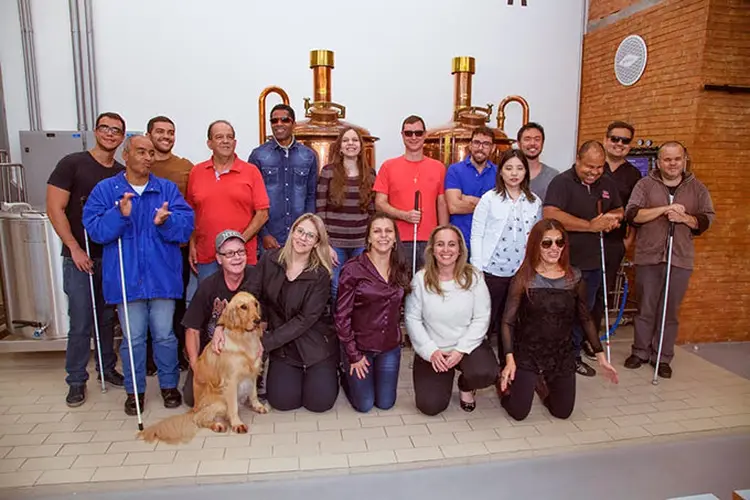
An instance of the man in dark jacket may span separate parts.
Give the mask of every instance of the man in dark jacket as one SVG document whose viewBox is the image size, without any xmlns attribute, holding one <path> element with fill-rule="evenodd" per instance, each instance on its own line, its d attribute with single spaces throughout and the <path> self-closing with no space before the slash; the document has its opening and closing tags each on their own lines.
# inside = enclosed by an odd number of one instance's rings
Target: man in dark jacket
<svg viewBox="0 0 750 500">
<path fill-rule="evenodd" d="M 715 216 L 712 200 L 706 187 L 691 173 L 686 170 L 687 154 L 683 145 L 671 140 L 660 147 L 657 160 L 658 168 L 637 183 L 631 195 L 626 211 L 626 218 L 637 227 L 635 247 L 636 284 L 639 300 L 638 311 L 634 321 L 634 341 L 631 355 L 625 362 L 625 368 L 634 369 L 649 361 L 655 367 L 659 343 L 668 255 L 669 226 L 674 225 L 670 278 L 662 354 L 657 373 L 661 378 L 671 378 L 672 370 L 669 364 L 674 355 L 674 346 L 678 331 L 679 308 L 687 289 L 694 262 L 694 247 L 693 238 L 705 232 L 710 226 Z"/>
<path fill-rule="evenodd" d="M 125 335 L 130 335 L 133 351 L 129 352 L 128 341 L 122 341 L 121 350 L 126 391 L 125 412 L 129 415 L 136 415 L 135 392 L 137 388 L 141 409 L 146 386 L 146 335 L 149 328 L 153 337 L 156 366 L 165 408 L 173 408 L 181 405 L 181 397 L 177 387 L 179 376 L 177 357 L 177 341 L 172 328 L 175 300 L 183 297 L 182 272 L 180 245 L 188 242 L 194 226 L 194 214 L 173 182 L 157 177 L 149 172 L 155 155 L 155 150 L 150 138 L 136 135 L 126 140 L 123 152 L 126 168 L 125 172 L 100 182 L 95 186 L 84 207 L 83 224 L 92 240 L 103 245 L 103 288 L 105 301 L 109 304 L 116 304 Z M 122 294 L 121 268 L 124 272 L 126 298 Z M 135 371 L 135 388 L 130 363 L 132 354 Z M 122 263 L 119 253 L 121 243 Z"/>
</svg>

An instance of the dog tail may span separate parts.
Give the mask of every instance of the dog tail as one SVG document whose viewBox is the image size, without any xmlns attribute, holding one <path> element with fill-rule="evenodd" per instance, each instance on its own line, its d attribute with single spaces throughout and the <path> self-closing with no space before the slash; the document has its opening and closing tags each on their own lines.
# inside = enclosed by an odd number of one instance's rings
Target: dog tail
<svg viewBox="0 0 750 500">
<path fill-rule="evenodd" d="M 195 414 L 191 411 L 185 414 L 172 416 L 162 420 L 138 433 L 138 437 L 147 442 L 153 442 L 157 440 L 170 444 L 186 443 L 192 439 L 198 431 L 198 427 L 195 421 Z"/>
</svg>

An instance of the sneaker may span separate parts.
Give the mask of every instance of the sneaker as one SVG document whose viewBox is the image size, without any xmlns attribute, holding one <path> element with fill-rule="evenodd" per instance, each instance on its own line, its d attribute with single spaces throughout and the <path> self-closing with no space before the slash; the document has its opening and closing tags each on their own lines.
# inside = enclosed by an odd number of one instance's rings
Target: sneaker
<svg viewBox="0 0 750 500">
<path fill-rule="evenodd" d="M 147 365 L 146 374 L 149 377 L 155 376 L 157 374 L 158 370 L 156 366 L 154 365 L 149 365 L 151 364 Z"/>
<path fill-rule="evenodd" d="M 183 372 L 187 371 L 189 368 L 189 362 L 186 358 L 182 357 L 181 356 L 178 360 L 179 371 Z"/>
<path fill-rule="evenodd" d="M 178 389 L 174 388 L 168 389 L 162 389 L 161 392 L 165 408 L 175 408 L 179 407 L 182 403 L 182 397 Z"/>
<path fill-rule="evenodd" d="M 104 379 L 106 383 L 108 383 L 113 386 L 120 387 L 124 386 L 124 376 L 115 370 L 112 370 L 104 375 Z M 96 377 L 99 382 L 101 379 L 101 374 Z"/>
<path fill-rule="evenodd" d="M 596 373 L 595 369 L 590 366 L 586 363 L 579 359 L 576 362 L 575 370 L 577 374 L 588 377 L 595 377 Z"/>
<path fill-rule="evenodd" d="M 661 362 L 658 367 L 657 372 L 658 377 L 668 379 L 672 378 L 672 369 L 668 363 Z M 653 368 L 657 364 L 652 360 L 650 364 Z"/>
<path fill-rule="evenodd" d="M 587 340 L 584 340 L 581 347 L 582 349 L 583 354 L 588 358 L 595 361 L 596 359 L 596 355 L 593 350 L 593 349 L 590 344 Z"/>
<path fill-rule="evenodd" d="M 136 403 L 134 394 L 128 394 L 124 406 L 124 410 L 127 415 L 132 416 L 136 416 L 137 412 Z M 141 413 L 144 411 L 144 393 L 139 393 L 138 397 Z"/>
<path fill-rule="evenodd" d="M 625 368 L 631 369 L 635 369 L 639 368 L 644 364 L 648 362 L 641 359 L 634 354 L 632 354 L 625 360 L 624 364 Z"/>
<path fill-rule="evenodd" d="M 81 406 L 85 402 L 86 398 L 86 389 L 85 385 L 76 385 L 69 387 L 69 391 L 66 398 L 66 402 L 67 406 L 72 408 Z"/>
</svg>

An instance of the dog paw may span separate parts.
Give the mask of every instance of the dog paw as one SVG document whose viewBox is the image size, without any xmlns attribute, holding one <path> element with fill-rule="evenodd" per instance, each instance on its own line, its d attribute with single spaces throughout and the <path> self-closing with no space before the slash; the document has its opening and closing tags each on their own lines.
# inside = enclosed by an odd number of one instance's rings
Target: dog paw
<svg viewBox="0 0 750 500">
<path fill-rule="evenodd" d="M 224 424 L 219 422 L 214 422 L 210 427 L 212 431 L 219 433 L 223 433 L 227 430 Z"/>
<path fill-rule="evenodd" d="M 259 402 L 257 403 L 252 405 L 252 409 L 257 413 L 261 414 L 265 414 L 269 412 L 268 406 L 263 404 Z"/>
<path fill-rule="evenodd" d="M 238 425 L 233 425 L 232 428 L 233 431 L 238 434 L 244 434 L 248 432 L 248 426 L 243 423 Z"/>
</svg>

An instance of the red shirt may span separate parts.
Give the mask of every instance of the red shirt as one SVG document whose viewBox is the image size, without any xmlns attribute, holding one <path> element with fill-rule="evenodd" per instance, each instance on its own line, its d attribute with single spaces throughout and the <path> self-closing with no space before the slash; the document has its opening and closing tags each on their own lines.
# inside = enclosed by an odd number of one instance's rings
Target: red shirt
<svg viewBox="0 0 750 500">
<path fill-rule="evenodd" d="M 373 191 L 388 195 L 389 204 L 395 208 L 405 211 L 414 210 L 415 191 L 420 190 L 420 209 L 423 213 L 417 229 L 417 241 L 427 241 L 432 230 L 438 225 L 437 208 L 437 197 L 444 194 L 445 166 L 440 162 L 431 158 L 425 157 L 420 161 L 414 162 L 406 160 L 403 155 L 384 162 L 377 175 Z M 412 241 L 414 225 L 402 220 L 396 221 L 400 236 L 403 241 Z"/>
<path fill-rule="evenodd" d="M 196 245 L 198 262 L 202 264 L 209 263 L 215 260 L 215 237 L 223 230 L 230 229 L 243 232 L 250 223 L 257 210 L 269 208 L 269 200 L 260 171 L 256 166 L 241 160 L 236 156 L 229 170 L 217 177 L 212 158 L 196 165 L 189 173 L 186 201 L 193 207 L 195 214 L 195 225 L 194 234 Z M 257 239 L 254 237 L 246 242 L 247 263 L 253 265 L 257 263 Z"/>
</svg>

